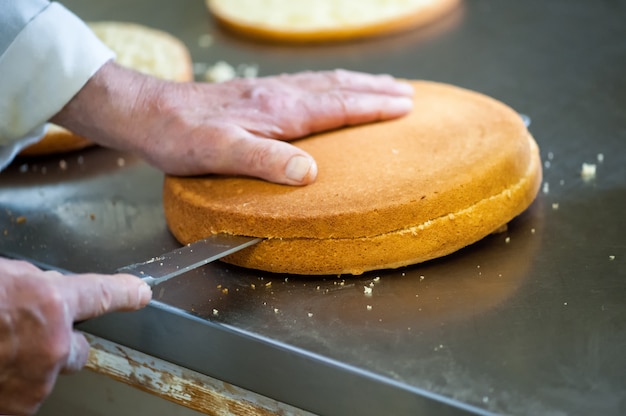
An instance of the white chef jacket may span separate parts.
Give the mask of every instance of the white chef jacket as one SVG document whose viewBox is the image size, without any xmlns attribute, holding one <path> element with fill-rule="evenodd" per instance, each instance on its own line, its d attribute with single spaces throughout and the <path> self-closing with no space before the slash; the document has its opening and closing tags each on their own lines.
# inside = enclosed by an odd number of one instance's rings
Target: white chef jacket
<svg viewBox="0 0 626 416">
<path fill-rule="evenodd" d="M 114 57 L 114 53 L 97 38 L 85 23 L 59 3 L 42 0 L 0 0 L 0 170 L 7 166 L 20 150 L 44 136 L 46 121 L 63 108 L 103 64 Z"/>
</svg>

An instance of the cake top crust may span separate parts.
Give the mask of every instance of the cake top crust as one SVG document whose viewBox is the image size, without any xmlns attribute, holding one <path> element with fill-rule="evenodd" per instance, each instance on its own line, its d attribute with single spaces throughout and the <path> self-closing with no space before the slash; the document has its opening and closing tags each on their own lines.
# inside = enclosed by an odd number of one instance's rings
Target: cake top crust
<svg viewBox="0 0 626 416">
<path fill-rule="evenodd" d="M 213 231 L 270 238 L 313 238 L 317 239 L 370 237 L 420 225 L 437 218 L 452 214 L 501 193 L 518 182 L 526 175 L 531 161 L 529 134 L 519 115 L 505 104 L 482 94 L 446 84 L 423 81 L 409 81 L 415 89 L 414 108 L 407 116 L 393 120 L 345 128 L 311 136 L 292 143 L 311 154 L 317 161 L 319 174 L 315 183 L 301 187 L 276 184 L 253 178 L 212 175 L 188 178 L 165 176 L 165 192 L 193 210 L 178 215 L 203 215 L 197 220 Z"/>
</svg>

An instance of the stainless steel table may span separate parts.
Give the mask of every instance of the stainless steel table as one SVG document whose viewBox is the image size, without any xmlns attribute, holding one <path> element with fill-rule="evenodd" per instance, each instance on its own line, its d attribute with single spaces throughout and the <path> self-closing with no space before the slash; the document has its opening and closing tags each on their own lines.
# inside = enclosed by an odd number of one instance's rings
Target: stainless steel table
<svg viewBox="0 0 626 416">
<path fill-rule="evenodd" d="M 171 280 L 155 290 L 156 302 L 136 313 L 111 315 L 82 324 L 81 329 L 120 344 L 303 409 L 324 415 L 441 414 L 626 415 L 626 95 L 626 1 L 470 1 L 447 19 L 426 29 L 387 38 L 330 46 L 283 46 L 251 43 L 218 30 L 200 1 L 78 1 L 64 2 L 85 20 L 132 20 L 169 31 L 187 42 L 196 63 L 258 64 L 261 75 L 339 67 L 450 83 L 490 94 L 532 118 L 531 130 L 541 147 L 545 182 L 534 205 L 510 224 L 506 234 L 495 235 L 446 258 L 402 269 L 351 276 L 302 277 L 277 275 L 214 264 Z M 0 249 L 72 271 L 111 271 L 122 265 L 148 258 L 178 246 L 165 226 L 161 204 L 162 174 L 129 155 L 105 149 L 93 149 L 52 158 L 17 162 L 0 175 Z M 585 180 L 580 175 L 583 162 L 597 165 L 596 177 Z M 203 34 L 211 34 L 213 42 L 208 48 L 197 42 Z M 373 283 L 373 296 L 365 297 L 363 287 Z"/>
</svg>

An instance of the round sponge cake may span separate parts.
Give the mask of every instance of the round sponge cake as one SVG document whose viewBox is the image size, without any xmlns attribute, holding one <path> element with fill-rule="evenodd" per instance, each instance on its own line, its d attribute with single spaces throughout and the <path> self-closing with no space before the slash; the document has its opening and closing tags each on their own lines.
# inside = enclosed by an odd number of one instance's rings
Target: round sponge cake
<svg viewBox="0 0 626 416">
<path fill-rule="evenodd" d="M 268 271 L 298 274 L 358 274 L 371 270 L 404 266 L 446 255 L 481 239 L 504 225 L 527 208 L 536 196 L 541 180 L 541 166 L 538 147 L 517 113 L 499 101 L 475 92 L 445 84 L 422 81 L 410 81 L 415 90 L 414 108 L 410 114 L 399 119 L 345 128 L 305 138 L 293 143 L 312 154 L 318 164 L 319 174 L 315 183 L 302 187 L 280 185 L 245 177 L 208 176 L 187 178 L 166 176 L 164 183 L 164 209 L 169 228 L 180 242 L 186 244 L 215 233 L 225 233 L 266 238 L 262 242 L 227 257 L 224 261 L 241 266 Z"/>
<path fill-rule="evenodd" d="M 357 2 L 348 0 L 205 0 L 208 8 L 218 23 L 227 29 L 250 38 L 269 41 L 295 43 L 324 42 L 341 41 L 390 34 L 408 30 L 430 23 L 442 17 L 457 6 L 460 0 L 361 0 Z"/>
<path fill-rule="evenodd" d="M 182 41 L 166 32 L 133 23 L 109 21 L 88 23 L 90 27 L 101 41 L 116 53 L 116 61 L 121 65 L 160 78 L 175 81 L 193 81 L 192 61 L 189 51 Z M 60 126 L 53 124 L 49 124 L 46 134 L 41 140 L 27 147 L 21 151 L 20 156 L 36 156 L 67 152 L 84 148 L 94 144 L 86 138 L 79 136 Z"/>
</svg>

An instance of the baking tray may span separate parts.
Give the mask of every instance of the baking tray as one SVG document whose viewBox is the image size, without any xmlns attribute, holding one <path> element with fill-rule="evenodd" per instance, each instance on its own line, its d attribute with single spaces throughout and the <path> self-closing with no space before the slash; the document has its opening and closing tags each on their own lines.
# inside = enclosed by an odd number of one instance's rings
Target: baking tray
<svg viewBox="0 0 626 416">
<path fill-rule="evenodd" d="M 81 325 L 85 331 L 318 414 L 623 414 L 626 410 L 626 301 L 626 221 L 623 214 L 626 203 L 626 88 L 622 71 L 626 66 L 626 9 L 618 3 L 471 1 L 438 25 L 398 36 L 339 45 L 280 46 L 256 43 L 234 37 L 216 27 L 201 2 L 66 1 L 85 20 L 133 20 L 179 35 L 191 49 L 199 80 L 205 67 L 223 59 L 233 65 L 258 65 L 260 75 L 340 67 L 452 83 L 491 95 L 532 118 L 531 131 L 540 144 L 545 182 L 535 203 L 500 233 L 445 258 L 406 268 L 348 276 L 301 277 L 257 272 L 217 263 L 169 281 L 155 290 L 155 302 L 140 312 L 110 315 Z M 0 249 L 73 271 L 112 271 L 122 265 L 142 260 L 178 246 L 165 225 L 161 203 L 162 174 L 130 155 L 99 147 L 61 156 L 18 161 L 0 175 Z M 580 173 L 583 162 L 597 165 L 596 178 L 584 180 Z M 363 293 L 372 284 L 372 297 Z"/>
</svg>

